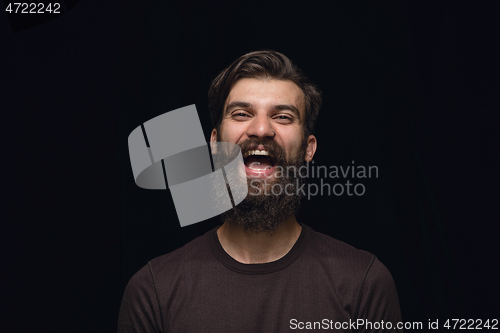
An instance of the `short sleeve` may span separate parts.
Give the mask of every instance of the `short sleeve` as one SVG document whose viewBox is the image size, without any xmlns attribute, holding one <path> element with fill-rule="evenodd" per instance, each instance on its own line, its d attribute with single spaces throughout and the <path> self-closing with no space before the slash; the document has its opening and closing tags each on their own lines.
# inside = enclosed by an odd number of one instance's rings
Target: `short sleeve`
<svg viewBox="0 0 500 333">
<path fill-rule="evenodd" d="M 160 309 L 156 292 L 155 283 L 150 264 L 148 264 L 135 274 L 128 283 L 125 290 L 120 309 L 118 321 L 118 333 L 162 333 L 161 324 Z"/>
<path fill-rule="evenodd" d="M 387 269 L 375 256 L 366 270 L 358 295 L 357 304 L 357 320 L 364 320 L 364 325 L 358 327 L 358 332 L 403 332 L 403 329 L 398 329 L 398 324 L 402 321 L 399 301 L 395 284 L 391 274 Z"/>
</svg>

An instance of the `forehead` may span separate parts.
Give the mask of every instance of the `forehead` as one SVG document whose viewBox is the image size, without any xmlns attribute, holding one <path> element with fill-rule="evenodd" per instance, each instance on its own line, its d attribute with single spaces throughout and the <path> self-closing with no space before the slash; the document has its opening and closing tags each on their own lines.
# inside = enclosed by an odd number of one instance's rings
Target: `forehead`
<svg viewBox="0 0 500 333">
<path fill-rule="evenodd" d="M 266 79 L 244 78 L 236 82 L 231 89 L 225 102 L 224 110 L 229 103 L 236 101 L 245 102 L 261 107 L 271 106 L 281 104 L 292 104 L 300 110 L 301 118 L 304 119 L 305 109 L 304 95 L 302 91 L 294 82 L 287 80 Z"/>
</svg>

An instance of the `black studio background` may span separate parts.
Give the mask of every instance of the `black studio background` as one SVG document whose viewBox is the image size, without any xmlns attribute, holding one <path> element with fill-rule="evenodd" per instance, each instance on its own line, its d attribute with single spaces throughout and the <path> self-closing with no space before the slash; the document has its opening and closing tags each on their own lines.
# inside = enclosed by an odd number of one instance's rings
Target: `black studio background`
<svg viewBox="0 0 500 333">
<path fill-rule="evenodd" d="M 324 103 L 316 128 L 319 147 L 314 160 L 316 165 L 377 165 L 380 177 L 364 181 L 366 192 L 363 196 L 316 196 L 306 203 L 298 219 L 319 231 L 377 255 L 393 274 L 398 289 L 404 321 L 422 321 L 452 318 L 477 319 L 499 318 L 498 259 L 498 115 L 500 93 L 495 2 L 434 1 L 430 4 L 414 1 L 317 1 L 290 3 L 190 3 L 128 0 L 114 4 L 101 1 L 80 1 L 71 11 L 45 24 L 13 33 L 5 16 L 2 22 L 2 94 L 5 218 L 6 293 L 12 296 L 7 312 L 17 332 L 114 332 L 123 289 L 132 275 L 152 258 L 176 249 L 217 225 L 217 218 L 180 228 L 169 191 L 140 190 L 134 183 L 128 155 L 127 136 L 142 123 L 165 112 L 195 103 L 207 138 L 211 130 L 206 97 L 210 81 L 233 60 L 248 51 L 269 48 L 285 53 L 323 89 Z"/>
</svg>

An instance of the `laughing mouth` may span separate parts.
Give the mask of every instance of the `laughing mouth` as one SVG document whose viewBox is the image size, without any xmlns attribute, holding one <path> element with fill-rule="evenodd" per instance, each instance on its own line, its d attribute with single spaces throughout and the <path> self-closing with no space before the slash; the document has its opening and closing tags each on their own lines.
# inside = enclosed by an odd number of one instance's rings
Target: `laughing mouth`
<svg viewBox="0 0 500 333">
<path fill-rule="evenodd" d="M 258 171 L 267 170 L 271 169 L 275 164 L 273 157 L 267 150 L 248 150 L 243 156 L 245 164 L 249 169 Z"/>
</svg>

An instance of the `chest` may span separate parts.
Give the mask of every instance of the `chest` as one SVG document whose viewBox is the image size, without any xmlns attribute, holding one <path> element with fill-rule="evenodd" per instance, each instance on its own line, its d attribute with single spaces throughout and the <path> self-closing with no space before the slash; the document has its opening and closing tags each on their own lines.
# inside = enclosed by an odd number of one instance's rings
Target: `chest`
<svg viewBox="0 0 500 333">
<path fill-rule="evenodd" d="M 325 321 L 348 321 L 350 317 L 351 305 L 350 293 L 341 289 L 344 282 L 335 281 L 335 277 L 324 271 L 311 271 L 297 269 L 259 275 L 249 275 L 226 271 L 214 271 L 210 270 L 192 271 L 189 276 L 181 274 L 165 295 L 160 295 L 163 324 L 167 332 L 282 332 L 293 331 L 294 323 L 325 323 Z"/>
</svg>

